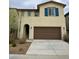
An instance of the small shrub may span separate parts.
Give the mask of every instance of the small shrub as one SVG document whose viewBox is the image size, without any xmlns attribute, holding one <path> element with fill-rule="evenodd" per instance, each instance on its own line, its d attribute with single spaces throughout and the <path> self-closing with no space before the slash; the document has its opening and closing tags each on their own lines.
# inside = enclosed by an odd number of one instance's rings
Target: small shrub
<svg viewBox="0 0 79 59">
<path fill-rule="evenodd" d="M 10 44 L 14 43 L 16 39 L 12 38 L 9 38 L 9 43 L 12 43 Z"/>
<path fill-rule="evenodd" d="M 16 43 L 14 43 L 13 42 L 12 47 L 16 47 Z"/>
<path fill-rule="evenodd" d="M 11 44 L 15 41 L 12 39 L 11 39 L 9 40 L 9 44 Z"/>
</svg>

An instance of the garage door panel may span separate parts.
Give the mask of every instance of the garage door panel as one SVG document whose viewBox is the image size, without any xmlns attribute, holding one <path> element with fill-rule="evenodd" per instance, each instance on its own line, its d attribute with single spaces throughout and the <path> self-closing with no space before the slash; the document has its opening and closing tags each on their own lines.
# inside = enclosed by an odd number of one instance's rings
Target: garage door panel
<svg viewBox="0 0 79 59">
<path fill-rule="evenodd" d="M 61 37 L 61 28 L 59 27 L 34 27 L 34 38 L 37 39 L 60 39 Z"/>
</svg>

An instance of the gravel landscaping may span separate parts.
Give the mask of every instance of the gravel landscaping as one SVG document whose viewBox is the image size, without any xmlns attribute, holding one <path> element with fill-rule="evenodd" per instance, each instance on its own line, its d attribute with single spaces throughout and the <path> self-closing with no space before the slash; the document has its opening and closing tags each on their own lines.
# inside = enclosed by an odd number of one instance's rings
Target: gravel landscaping
<svg viewBox="0 0 79 59">
<path fill-rule="evenodd" d="M 9 53 L 12 54 L 26 54 L 26 53 L 28 49 L 31 44 L 31 42 L 27 42 L 22 44 L 17 43 L 15 47 L 12 47 L 10 43 L 9 47 Z"/>
</svg>

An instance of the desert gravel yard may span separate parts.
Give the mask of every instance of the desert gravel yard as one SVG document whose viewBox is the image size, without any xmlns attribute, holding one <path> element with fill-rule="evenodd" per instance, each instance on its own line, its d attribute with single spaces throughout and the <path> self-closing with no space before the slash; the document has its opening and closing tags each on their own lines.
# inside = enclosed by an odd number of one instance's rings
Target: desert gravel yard
<svg viewBox="0 0 79 59">
<path fill-rule="evenodd" d="M 17 47 L 14 47 L 10 46 L 9 49 L 9 53 L 12 54 L 26 54 L 26 53 L 28 49 L 31 44 L 31 42 L 27 42 L 23 44 L 21 44 L 17 43 L 16 46 Z"/>
</svg>

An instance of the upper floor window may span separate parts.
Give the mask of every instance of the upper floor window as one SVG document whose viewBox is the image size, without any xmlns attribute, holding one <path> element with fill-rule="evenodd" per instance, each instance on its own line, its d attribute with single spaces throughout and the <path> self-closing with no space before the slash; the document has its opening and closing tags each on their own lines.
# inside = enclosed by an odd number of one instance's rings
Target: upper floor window
<svg viewBox="0 0 79 59">
<path fill-rule="evenodd" d="M 39 12 L 37 11 L 35 11 L 35 16 L 39 16 Z"/>
<path fill-rule="evenodd" d="M 29 10 L 28 12 L 28 16 L 31 16 L 31 12 Z"/>
<path fill-rule="evenodd" d="M 44 12 L 45 10 L 45 16 L 59 16 L 59 9 L 54 7 L 47 7 L 49 8 L 45 8 Z"/>
<path fill-rule="evenodd" d="M 24 16 L 24 11 L 22 11 L 21 14 L 21 16 Z"/>
</svg>

